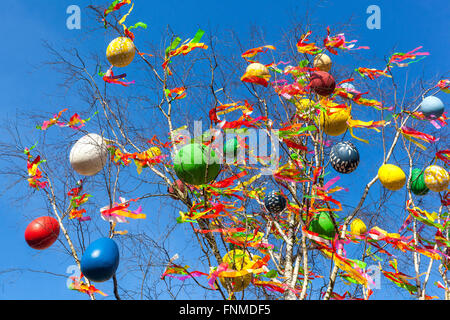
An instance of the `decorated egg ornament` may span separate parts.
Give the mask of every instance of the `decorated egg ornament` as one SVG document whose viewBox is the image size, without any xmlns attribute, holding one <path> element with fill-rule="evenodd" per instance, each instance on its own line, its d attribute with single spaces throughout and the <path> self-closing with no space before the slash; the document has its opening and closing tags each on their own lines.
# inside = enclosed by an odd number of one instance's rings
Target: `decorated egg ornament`
<svg viewBox="0 0 450 320">
<path fill-rule="evenodd" d="M 397 166 L 390 164 L 384 164 L 379 168 L 378 173 L 378 177 L 383 186 L 387 189 L 392 191 L 396 191 L 401 189 L 404 185 L 406 181 L 406 176 L 402 169 Z"/>
<path fill-rule="evenodd" d="M 362 235 L 367 232 L 367 227 L 364 222 L 360 219 L 356 219 L 352 221 L 351 226 L 351 233 L 355 235 Z"/>
<path fill-rule="evenodd" d="M 260 63 L 251 63 L 246 69 L 246 74 L 247 76 L 266 77 L 270 77 L 270 73 L 267 67 L 264 65 Z"/>
<path fill-rule="evenodd" d="M 320 71 L 329 72 L 332 66 L 332 62 L 329 56 L 325 54 L 321 53 L 321 54 L 316 55 L 314 59 L 313 66 L 314 68 L 318 68 Z"/>
<path fill-rule="evenodd" d="M 310 86 L 313 91 L 317 94 L 321 96 L 328 96 L 332 94 L 334 92 L 336 84 L 334 79 L 329 73 L 322 71 L 316 71 L 311 75 L 310 80 Z"/>
<path fill-rule="evenodd" d="M 339 86 L 342 88 L 346 89 L 348 91 L 356 90 L 355 86 L 351 83 L 348 82 L 344 83 L 341 85 Z"/>
<path fill-rule="evenodd" d="M 357 167 L 359 163 L 360 159 L 358 150 L 356 148 L 352 143 L 347 141 L 343 141 L 336 144 L 332 147 L 330 155 L 330 159 L 332 167 L 337 171 L 341 173 L 346 174 L 353 172 Z"/>
<path fill-rule="evenodd" d="M 126 37 L 119 37 L 115 39 L 108 45 L 106 55 L 109 62 L 115 67 L 125 67 L 129 65 L 133 60 L 135 56 L 136 50 L 133 42 L 130 38 Z"/>
<path fill-rule="evenodd" d="M 424 175 L 424 170 L 417 168 L 416 168 L 412 170 L 410 180 L 409 179 L 410 187 L 411 191 L 416 195 L 420 196 L 425 195 L 429 192 L 429 188 L 427 186 L 425 182 Z"/>
<path fill-rule="evenodd" d="M 274 214 L 282 212 L 286 207 L 286 199 L 280 194 L 276 191 L 272 191 L 267 195 L 266 196 L 264 201 L 265 207 L 270 213 L 274 213 Z"/>
<path fill-rule="evenodd" d="M 110 279 L 115 273 L 119 264 L 119 250 L 115 241 L 109 238 L 100 238 L 89 245 L 82 257 L 81 262 L 81 271 L 85 277 L 94 282 L 104 282 Z"/>
<path fill-rule="evenodd" d="M 435 192 L 440 192 L 444 191 L 448 188 L 450 180 L 449 173 L 443 168 L 439 166 L 435 165 L 431 165 L 426 168 L 424 172 L 424 180 L 427 187 L 431 190 Z"/>
<path fill-rule="evenodd" d="M 322 212 L 311 221 L 309 228 L 309 230 L 318 234 L 323 237 L 328 238 L 334 238 L 336 231 L 332 220 L 329 213 L 325 212 Z"/>
<path fill-rule="evenodd" d="M 60 231 L 60 227 L 58 221 L 52 217 L 45 216 L 36 219 L 31 222 L 27 227 L 25 231 L 25 239 L 28 245 L 32 248 L 38 250 L 43 250 L 48 248 L 57 240 Z"/>
<path fill-rule="evenodd" d="M 235 249 L 228 252 L 223 258 L 223 262 L 228 264 L 228 268 L 232 270 L 239 271 L 244 270 L 250 268 L 253 263 L 248 254 L 243 251 L 238 249 Z M 251 281 L 253 277 L 253 273 L 248 273 L 242 276 L 232 277 L 227 277 L 231 282 L 233 292 L 240 292 L 247 288 Z M 226 287 L 225 277 L 219 277 L 222 285 Z"/>
<path fill-rule="evenodd" d="M 72 148 L 70 154 L 70 164 L 75 171 L 81 175 L 88 176 L 93 176 L 102 170 L 106 163 L 108 156 L 108 151 L 105 143 L 103 139 L 100 135 L 91 133 L 86 135 L 76 142 Z"/>
<path fill-rule="evenodd" d="M 220 165 L 219 160 L 214 150 L 209 147 L 195 143 L 186 145 L 179 150 L 178 150 L 173 159 L 174 165 L 174 169 L 179 179 L 188 184 L 195 185 L 199 185 L 208 183 L 214 180 L 218 175 L 220 171 Z"/>
<path fill-rule="evenodd" d="M 444 111 L 444 105 L 442 101 L 438 98 L 434 96 L 427 96 L 421 103 L 419 109 L 419 111 L 423 113 L 426 117 L 435 119 L 441 117 Z"/>
<path fill-rule="evenodd" d="M 327 112 L 321 111 L 319 118 L 319 124 L 322 129 L 327 135 L 334 136 L 338 136 L 343 134 L 348 128 L 347 122 L 350 117 L 351 111 L 351 107 L 336 110 L 333 106 L 338 104 L 332 104 L 328 110 L 332 112 L 329 115 Z"/>
</svg>

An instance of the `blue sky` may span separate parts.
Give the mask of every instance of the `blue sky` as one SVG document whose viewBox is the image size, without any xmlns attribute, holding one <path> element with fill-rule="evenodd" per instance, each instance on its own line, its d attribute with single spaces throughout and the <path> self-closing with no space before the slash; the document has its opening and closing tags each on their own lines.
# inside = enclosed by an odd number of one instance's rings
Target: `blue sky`
<svg viewBox="0 0 450 320">
<path fill-rule="evenodd" d="M 236 1 L 153 1 L 135 0 L 135 9 L 129 21 L 145 21 L 150 28 L 136 32 L 138 41 L 159 43 L 162 34 L 168 25 L 184 39 L 192 37 L 199 28 L 208 29 L 233 30 L 239 33 L 242 40 L 248 39 L 251 26 L 259 26 L 265 33 L 267 44 L 278 41 L 284 30 L 288 29 L 294 20 L 301 21 L 307 9 L 311 12 L 311 18 L 314 24 L 323 26 L 324 33 L 326 26 L 334 26 L 352 18 L 352 33 L 347 35 L 348 39 L 358 39 L 358 45 L 368 45 L 372 50 L 362 53 L 367 58 L 376 57 L 381 60 L 393 51 L 406 52 L 420 46 L 431 55 L 419 63 L 411 66 L 409 72 L 410 81 L 423 77 L 428 79 L 444 75 L 448 77 L 450 68 L 448 57 L 449 42 L 448 37 L 450 7 L 447 1 L 368 1 L 364 0 L 338 1 Z M 103 52 L 111 39 L 100 30 L 92 36 L 87 33 L 86 28 L 94 24 L 88 20 L 85 7 L 95 1 L 67 0 L 43 0 L 39 1 L 5 0 L 0 15 L 6 30 L 3 35 L 3 44 L 0 49 L 3 75 L 0 79 L 0 85 L 3 91 L 1 122 L 16 118 L 16 112 L 51 113 L 59 111 L 62 104 L 79 104 L 73 91 L 68 93 L 58 87 L 60 76 L 49 68 L 42 66 L 43 62 L 51 59 L 42 44 L 42 39 L 61 47 L 77 46 L 79 52 Z M 23 233 L 29 218 L 45 214 L 42 201 L 35 197 L 26 207 L 10 201 L 11 194 L 6 190 L 0 200 L 3 209 L 1 215 L 0 251 L 4 255 L 0 258 L 0 299 L 85 299 L 84 295 L 67 290 L 65 274 L 67 266 L 73 263 L 60 253 L 60 246 L 43 252 L 32 251 L 24 242 Z M 67 30 L 66 25 L 66 8 L 74 3 L 82 8 L 82 30 Z M 367 15 L 366 8 L 374 3 L 381 8 L 381 30 L 369 30 L 366 26 Z M 46 270 L 62 277 L 32 272 L 1 272 L 14 268 L 21 269 Z M 31 127 L 22 133 L 32 142 L 36 131 Z M 352 69 L 357 67 L 339 56 L 335 62 L 349 65 Z M 112 295 L 110 284 L 98 286 Z M 341 181 L 356 187 L 356 182 L 346 178 Z M 408 71 L 399 68 L 395 73 L 400 76 Z M 370 163 L 361 165 L 360 171 L 371 167 Z M 439 94 L 440 98 L 448 105 L 449 98 Z M 381 67 L 374 58 L 374 65 L 367 67 Z M 367 149 L 365 155 L 374 150 Z M 25 207 L 28 214 L 22 213 Z"/>
</svg>

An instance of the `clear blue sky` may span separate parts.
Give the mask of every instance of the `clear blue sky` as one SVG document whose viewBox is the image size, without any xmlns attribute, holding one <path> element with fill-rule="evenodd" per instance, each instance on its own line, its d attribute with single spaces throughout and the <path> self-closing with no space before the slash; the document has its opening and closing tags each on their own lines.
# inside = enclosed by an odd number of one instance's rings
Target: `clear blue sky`
<svg viewBox="0 0 450 320">
<path fill-rule="evenodd" d="M 368 57 L 376 56 L 382 58 L 388 55 L 394 47 L 396 51 L 405 52 L 422 45 L 431 55 L 421 62 L 411 67 L 410 80 L 420 77 L 429 78 L 448 73 L 450 65 L 448 60 L 449 44 L 448 38 L 450 7 L 447 1 L 379 1 L 373 0 L 321 1 L 274 1 L 270 0 L 252 1 L 153 1 L 135 0 L 135 9 L 132 16 L 133 21 L 145 21 L 149 27 L 146 31 L 137 30 L 138 40 L 159 43 L 161 33 L 168 25 L 184 39 L 193 36 L 199 28 L 217 27 L 222 30 L 232 29 L 241 34 L 243 42 L 249 37 L 250 26 L 260 26 L 266 33 L 267 44 L 275 42 L 290 25 L 294 18 L 302 18 L 307 7 L 312 14 L 313 22 L 324 27 L 336 25 L 352 18 L 353 32 L 347 39 L 357 39 L 359 45 L 369 45 L 371 50 L 364 54 Z M 64 103 L 78 103 L 73 96 L 64 97 L 65 93 L 58 85 L 59 75 L 41 64 L 50 58 L 41 40 L 63 46 L 72 46 L 82 38 L 78 46 L 79 52 L 103 52 L 111 39 L 102 36 L 99 30 L 94 38 L 86 36 L 87 17 L 85 7 L 93 2 L 107 4 L 108 1 L 62 0 L 4 0 L 0 16 L 5 30 L 1 47 L 2 75 L 0 83 L 3 92 L 1 122 L 14 118 L 17 110 L 39 112 L 57 112 Z M 9 193 L 6 189 L 0 200 L 2 206 L 0 235 L 0 299 L 86 299 L 84 295 L 66 289 L 65 269 L 73 263 L 60 253 L 61 248 L 56 247 L 42 252 L 33 251 L 24 243 L 23 232 L 29 220 L 24 217 L 21 205 L 11 203 Z M 82 30 L 67 30 L 66 25 L 66 9 L 71 3 L 82 7 Z M 381 8 L 381 30 L 369 30 L 366 26 L 366 8 L 374 3 Z M 45 270 L 62 276 L 53 276 L 32 272 L 1 273 L 3 271 L 16 268 L 21 269 Z M 35 198 L 26 210 L 43 207 L 42 201 Z M 28 217 L 37 217 L 45 214 L 45 210 L 40 209 L 35 212 L 27 212 Z M 101 284 L 99 288 L 112 295 L 111 284 Z M 31 128 L 23 134 L 38 135 L 37 131 Z M 449 98 L 439 95 L 448 106 Z M 370 168 L 371 164 L 365 163 L 362 168 Z M 340 181 L 351 183 L 349 179 Z M 34 137 L 28 136 L 32 142 Z"/>
</svg>

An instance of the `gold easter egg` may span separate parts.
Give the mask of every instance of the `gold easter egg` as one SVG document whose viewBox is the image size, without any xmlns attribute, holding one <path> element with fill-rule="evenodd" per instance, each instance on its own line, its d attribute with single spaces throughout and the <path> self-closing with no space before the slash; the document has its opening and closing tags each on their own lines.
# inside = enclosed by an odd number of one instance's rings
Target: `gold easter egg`
<svg viewBox="0 0 450 320">
<path fill-rule="evenodd" d="M 134 59 L 136 50 L 133 42 L 130 38 L 126 37 L 119 37 L 115 39 L 108 45 L 106 55 L 109 62 L 115 67 L 125 67 L 129 65 Z"/>
</svg>

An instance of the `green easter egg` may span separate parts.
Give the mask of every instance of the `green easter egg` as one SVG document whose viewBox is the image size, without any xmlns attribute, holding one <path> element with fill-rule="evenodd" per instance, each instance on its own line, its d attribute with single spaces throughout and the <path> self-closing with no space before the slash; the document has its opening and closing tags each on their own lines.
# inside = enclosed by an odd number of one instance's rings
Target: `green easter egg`
<svg viewBox="0 0 450 320">
<path fill-rule="evenodd" d="M 216 179 L 220 171 L 220 165 L 219 160 L 214 150 L 209 147 L 194 143 L 193 144 L 189 144 L 181 148 L 174 157 L 174 169 L 179 179 L 188 184 L 197 185 L 206 184 Z"/>
<path fill-rule="evenodd" d="M 420 169 L 416 168 L 412 170 L 412 171 L 410 179 L 410 188 L 412 192 L 416 195 L 420 196 L 425 195 L 429 192 L 429 188 L 426 186 L 424 176 L 424 171 Z"/>
<path fill-rule="evenodd" d="M 334 237 L 336 233 L 334 225 L 329 213 L 326 212 L 322 212 L 310 223 L 309 230 L 316 233 L 325 238 L 334 238 Z"/>
</svg>

